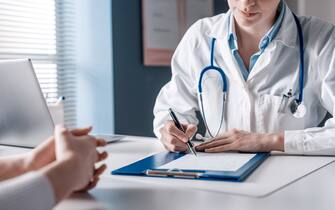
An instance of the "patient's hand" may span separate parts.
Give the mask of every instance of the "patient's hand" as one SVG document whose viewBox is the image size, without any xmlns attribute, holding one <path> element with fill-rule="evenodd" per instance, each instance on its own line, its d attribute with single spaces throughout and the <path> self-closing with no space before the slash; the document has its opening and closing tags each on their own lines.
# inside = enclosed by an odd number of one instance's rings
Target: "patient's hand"
<svg viewBox="0 0 335 210">
<path fill-rule="evenodd" d="M 97 151 L 97 147 L 105 146 L 106 142 L 102 139 L 98 139 L 88 135 L 92 129 L 91 127 L 79 129 L 77 129 L 70 131 L 62 126 L 58 125 L 55 130 L 55 135 L 47 140 L 36 148 L 29 152 L 24 154 L 5 157 L 0 158 L 0 181 L 18 176 L 31 171 L 39 171 L 45 175 L 49 180 L 54 190 L 56 203 L 73 192 L 76 191 L 85 191 L 95 187 L 99 179 L 99 177 L 107 167 L 104 163 L 95 169 L 95 165 L 107 158 L 107 153 L 103 152 L 101 153 Z"/>
<path fill-rule="evenodd" d="M 101 153 L 97 151 L 97 147 L 105 146 L 106 142 L 102 139 L 96 139 L 95 137 L 88 135 L 84 135 L 92 129 L 84 130 L 69 131 L 62 126 L 58 125 L 55 130 L 55 137 L 54 144 L 55 152 L 54 156 L 56 160 L 41 169 L 42 172 L 50 181 L 54 190 L 56 203 L 76 191 L 88 190 L 94 187 L 97 183 L 100 176 L 106 168 L 105 163 L 96 168 L 96 164 L 107 158 L 107 153 L 103 152 Z"/>
<path fill-rule="evenodd" d="M 101 166 L 97 169 L 95 169 L 95 164 L 103 160 L 107 157 L 107 152 L 100 153 L 97 151 L 97 147 L 105 146 L 107 144 L 104 140 L 93 137 L 94 136 L 86 135 L 76 136 L 63 127 L 57 126 L 55 131 L 56 159 L 59 162 L 65 161 L 66 162 L 73 162 L 73 170 L 71 174 L 74 178 L 73 182 L 75 183 L 75 190 L 79 190 L 86 189 L 90 185 L 95 185 L 97 182 L 102 169 L 106 168 L 105 164 Z"/>
<path fill-rule="evenodd" d="M 0 181 L 12 178 L 23 174 L 31 171 L 35 171 L 40 169 L 55 161 L 56 160 L 55 151 L 55 139 L 53 135 L 44 142 L 34 149 L 27 153 L 2 157 L 0 159 Z M 76 129 L 71 131 L 72 135 L 77 136 L 83 136 L 88 135 L 92 128 L 88 127 L 86 128 Z"/>
<path fill-rule="evenodd" d="M 50 136 L 47 140 L 31 151 L 23 156 L 24 160 L 23 163 L 24 171 L 29 172 L 29 171 L 38 170 L 56 160 L 55 149 L 55 140 L 54 136 Z M 92 128 L 93 127 L 87 127 L 85 128 L 79 128 L 69 131 L 75 136 L 83 136 L 87 135 L 91 132 Z"/>
</svg>

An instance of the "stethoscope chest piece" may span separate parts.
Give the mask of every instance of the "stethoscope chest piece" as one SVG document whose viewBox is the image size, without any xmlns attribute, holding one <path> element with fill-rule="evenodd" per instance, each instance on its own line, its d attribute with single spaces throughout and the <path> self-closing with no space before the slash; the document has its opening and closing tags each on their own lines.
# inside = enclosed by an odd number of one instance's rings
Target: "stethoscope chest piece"
<svg viewBox="0 0 335 210">
<path fill-rule="evenodd" d="M 290 107 L 291 112 L 295 118 L 299 119 L 304 117 L 306 115 L 307 109 L 303 102 L 300 102 L 296 99 L 291 102 Z"/>
</svg>

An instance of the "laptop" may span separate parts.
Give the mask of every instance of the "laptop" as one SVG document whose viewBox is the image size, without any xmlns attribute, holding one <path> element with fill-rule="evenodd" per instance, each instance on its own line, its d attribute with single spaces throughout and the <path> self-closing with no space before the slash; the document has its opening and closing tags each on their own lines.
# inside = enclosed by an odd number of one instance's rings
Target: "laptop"
<svg viewBox="0 0 335 210">
<path fill-rule="evenodd" d="M 30 59 L 20 59 L 18 60 L 1 60 L 0 63 L 0 145 L 17 146 L 31 148 L 35 147 L 52 135 L 54 130 L 54 125 L 45 100 L 41 90 Z M 119 135 L 97 135 L 97 137 L 105 138 L 109 143 L 121 140 L 125 136 Z"/>
</svg>

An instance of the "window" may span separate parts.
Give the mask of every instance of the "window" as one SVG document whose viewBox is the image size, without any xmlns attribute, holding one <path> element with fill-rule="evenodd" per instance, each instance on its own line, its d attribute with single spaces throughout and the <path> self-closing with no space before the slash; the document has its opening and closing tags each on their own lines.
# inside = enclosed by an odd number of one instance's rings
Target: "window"
<svg viewBox="0 0 335 210">
<path fill-rule="evenodd" d="M 56 29 L 57 62 L 58 88 L 58 95 L 65 96 L 66 100 L 64 102 L 64 112 L 65 122 L 67 126 L 71 127 L 75 127 L 77 118 L 76 117 L 76 76 L 76 40 L 77 36 L 76 17 L 76 1 L 72 0 L 56 0 Z M 47 1 L 45 0 L 39 0 L 42 1 Z M 54 0 L 47 0 L 52 1 Z"/>
<path fill-rule="evenodd" d="M 0 59 L 31 58 L 41 87 L 48 103 L 55 102 L 59 96 L 64 95 L 66 98 L 64 110 L 66 124 L 71 127 L 75 126 L 76 122 L 75 113 L 75 77 L 74 79 L 75 70 L 73 50 L 74 46 L 73 42 L 74 32 L 72 25 L 71 19 L 74 13 L 74 6 L 71 0 L 22 0 L 18 1 L 8 0 L 0 0 Z"/>
</svg>

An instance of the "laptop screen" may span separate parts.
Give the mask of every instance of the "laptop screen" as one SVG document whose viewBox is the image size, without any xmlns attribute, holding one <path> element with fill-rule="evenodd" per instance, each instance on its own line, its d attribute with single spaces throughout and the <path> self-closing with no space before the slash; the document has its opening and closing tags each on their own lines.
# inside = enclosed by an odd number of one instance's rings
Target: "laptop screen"
<svg viewBox="0 0 335 210">
<path fill-rule="evenodd" d="M 27 147 L 34 147 L 44 141 L 49 137 L 53 135 L 54 126 L 49 112 L 31 63 L 29 59 L 23 60 L 10 60 L 0 61 L 0 144 L 7 145 Z"/>
</svg>

